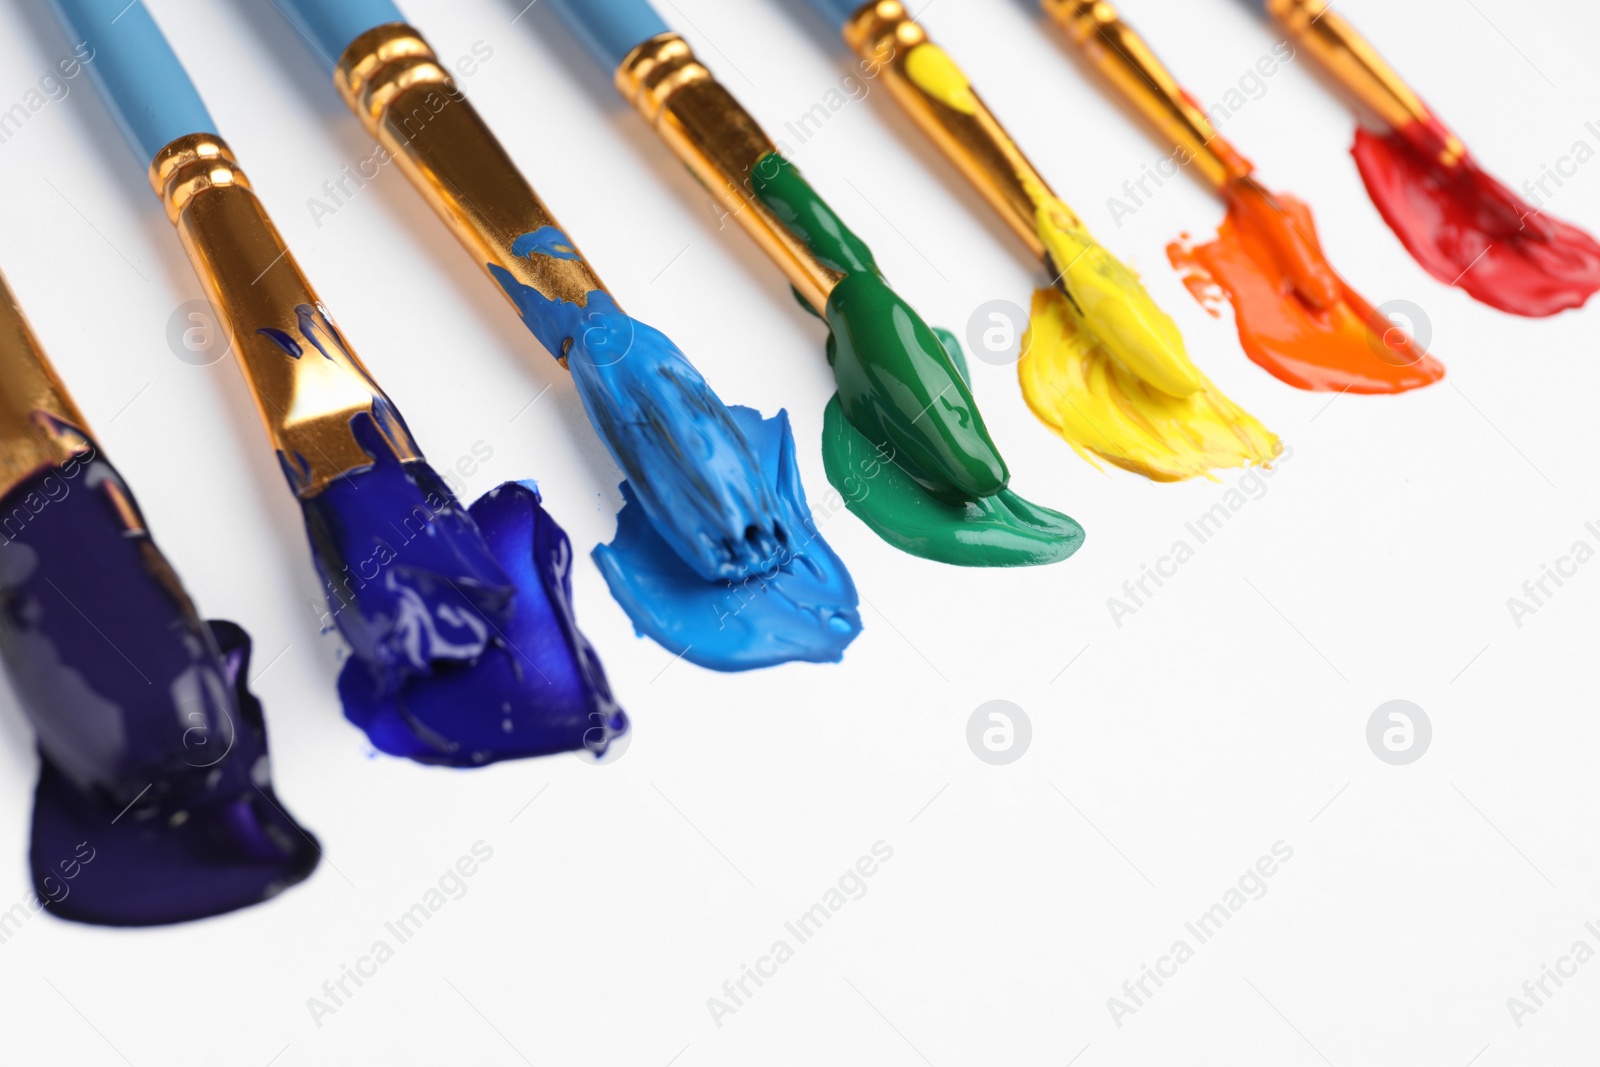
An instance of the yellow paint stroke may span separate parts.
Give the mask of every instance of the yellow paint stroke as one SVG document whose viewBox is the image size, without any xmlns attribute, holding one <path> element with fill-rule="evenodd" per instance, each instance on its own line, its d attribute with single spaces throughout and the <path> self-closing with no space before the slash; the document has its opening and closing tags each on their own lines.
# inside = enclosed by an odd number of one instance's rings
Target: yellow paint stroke
<svg viewBox="0 0 1600 1067">
<path fill-rule="evenodd" d="M 1036 228 L 1071 300 L 1058 288 L 1041 289 L 1034 294 L 1032 320 L 1019 371 L 1025 397 L 1034 412 L 1082 454 L 1163 482 L 1210 475 L 1210 470 L 1271 462 L 1280 445 L 1261 423 L 1222 394 L 1189 359 L 1177 324 L 1149 297 L 1137 275 L 1096 242 L 1071 209 L 1030 176 L 1024 183 L 1037 208 Z"/>
<path fill-rule="evenodd" d="M 945 105 L 966 115 L 976 115 L 980 106 L 967 78 L 947 53 L 933 43 L 922 43 L 913 48 L 905 60 L 905 75 L 919 88 Z"/>
<path fill-rule="evenodd" d="M 1198 388 L 1181 398 L 1157 389 L 1109 352 L 1101 340 L 1085 329 L 1079 315 L 1060 290 L 1052 287 L 1036 290 L 1019 375 L 1026 400 L 1036 415 L 1090 461 L 1100 460 L 1158 481 L 1174 481 L 1209 475 L 1213 469 L 1270 463 L 1279 451 L 1278 439 L 1195 370 Z"/>
</svg>

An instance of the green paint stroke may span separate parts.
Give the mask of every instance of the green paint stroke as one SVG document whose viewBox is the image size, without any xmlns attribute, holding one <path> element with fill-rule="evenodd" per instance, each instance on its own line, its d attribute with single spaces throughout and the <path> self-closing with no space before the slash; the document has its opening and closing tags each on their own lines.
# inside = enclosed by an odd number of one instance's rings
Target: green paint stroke
<svg viewBox="0 0 1600 1067">
<path fill-rule="evenodd" d="M 884 280 L 868 247 L 845 226 L 787 159 L 769 152 L 750 170 L 755 196 L 825 265 L 845 274 L 819 313 L 831 329 L 826 351 L 839 387 L 824 416 L 823 451 L 827 476 L 855 513 L 885 540 L 912 554 L 963 566 L 1014 566 L 1056 562 L 1074 553 L 1085 538 L 1081 527 L 1069 517 L 1031 504 L 1007 489 L 1009 472 L 985 426 L 964 374 L 941 339 Z"/>
</svg>

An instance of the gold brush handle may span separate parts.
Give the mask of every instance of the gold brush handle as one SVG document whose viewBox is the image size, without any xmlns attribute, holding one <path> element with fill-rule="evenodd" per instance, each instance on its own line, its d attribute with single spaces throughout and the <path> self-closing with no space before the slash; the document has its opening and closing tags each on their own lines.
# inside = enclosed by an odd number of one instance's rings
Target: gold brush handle
<svg viewBox="0 0 1600 1067">
<path fill-rule="evenodd" d="M 820 315 L 829 295 L 844 275 L 827 267 L 756 198 L 750 173 L 761 158 L 776 148 L 758 124 L 699 61 L 683 38 L 668 32 L 643 43 L 625 58 L 616 73 L 615 82 L 619 91 L 726 210 L 780 268 L 794 288 Z"/>
<path fill-rule="evenodd" d="M 0 276 L 0 497 L 9 493 L 42 470 L 63 465 L 85 448 L 86 442 L 75 431 L 88 432 L 87 424 L 49 363 L 40 344 L 4 278 Z"/>
<path fill-rule="evenodd" d="M 1142 39 L 1119 17 L 1114 7 L 1103 0 L 1042 0 L 1045 9 L 1089 59 L 1164 135 L 1191 155 L 1208 180 L 1218 189 L 1250 172 L 1253 166 L 1219 135 L 1202 109 L 1189 99 Z"/>
<path fill-rule="evenodd" d="M 1041 176 L 954 66 L 898 0 L 869 0 L 842 29 L 846 42 L 864 61 L 877 67 L 892 96 L 997 211 L 1035 256 L 1043 259 L 1047 251 L 1036 230 L 1037 197 L 1053 195 Z"/>
<path fill-rule="evenodd" d="M 1436 121 L 1421 100 L 1377 52 L 1349 23 L 1331 9 L 1331 0 L 1266 0 L 1266 9 L 1298 46 L 1311 53 L 1354 97 L 1397 130 L 1413 122 L 1436 125 Z M 1445 163 L 1453 163 L 1465 154 L 1464 146 L 1452 135 L 1445 136 Z"/>
<path fill-rule="evenodd" d="M 151 164 L 150 178 L 214 307 L 229 325 L 234 352 L 256 402 L 257 410 L 299 497 L 309 497 L 347 471 L 372 464 L 372 459 L 353 436 L 350 420 L 369 412 L 400 460 L 421 458 L 415 444 L 397 419 L 386 396 L 329 321 L 318 298 L 261 205 L 227 145 L 216 135 L 191 133 L 162 148 Z M 286 350 L 285 342 L 300 351 L 296 357 Z"/>
<path fill-rule="evenodd" d="M 605 287 L 575 247 L 576 258 L 514 255 L 511 247 L 518 237 L 558 224 L 477 112 L 455 84 L 421 35 L 409 25 L 394 22 L 367 30 L 348 46 L 335 73 L 335 86 L 359 118 L 480 266 L 497 265 L 548 299 L 584 304 L 588 293 Z"/>
</svg>

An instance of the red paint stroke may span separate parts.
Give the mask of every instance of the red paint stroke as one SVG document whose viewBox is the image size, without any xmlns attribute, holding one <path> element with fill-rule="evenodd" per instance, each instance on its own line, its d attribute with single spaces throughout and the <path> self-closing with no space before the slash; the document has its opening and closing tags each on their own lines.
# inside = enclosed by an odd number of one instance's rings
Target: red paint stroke
<svg viewBox="0 0 1600 1067">
<path fill-rule="evenodd" d="M 1219 290 L 1232 304 L 1242 347 L 1253 361 L 1284 382 L 1304 390 L 1365 393 L 1398 393 L 1428 385 L 1443 377 L 1445 368 L 1402 330 L 1376 311 L 1333 270 L 1322 253 L 1309 207 L 1290 196 L 1269 193 L 1248 176 L 1230 183 L 1224 190 L 1229 210 L 1215 240 L 1197 247 L 1181 240 L 1168 246 L 1169 261 L 1184 274 L 1185 285 L 1209 311 Z"/>
<path fill-rule="evenodd" d="M 1369 194 L 1383 217 L 1413 257 L 1436 279 L 1460 287 L 1477 300 L 1502 311 L 1538 318 L 1581 306 L 1600 286 L 1600 243 L 1579 228 L 1543 214 L 1480 168 L 1437 120 L 1412 122 L 1383 136 L 1358 127 L 1352 152 Z"/>
</svg>

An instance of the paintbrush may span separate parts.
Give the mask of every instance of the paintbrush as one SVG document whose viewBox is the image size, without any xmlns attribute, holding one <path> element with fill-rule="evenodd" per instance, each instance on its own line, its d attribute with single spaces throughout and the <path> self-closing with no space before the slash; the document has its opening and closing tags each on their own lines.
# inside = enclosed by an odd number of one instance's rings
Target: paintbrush
<svg viewBox="0 0 1600 1067">
<path fill-rule="evenodd" d="M 263 708 L 247 687 L 251 641 L 245 631 L 230 622 L 204 621 L 150 535 L 131 491 L 101 452 L 84 418 L 57 376 L 6 283 L 0 277 L 0 600 L 0 651 L 24 712 L 36 731 L 41 763 L 32 821 L 31 882 L 43 906 L 62 918 L 107 925 L 144 926 L 196 919 L 255 904 L 308 877 L 320 858 L 317 842 L 288 815 L 271 784 Z"/>
<path fill-rule="evenodd" d="M 880 536 L 914 554 L 972 566 L 1054 562 L 1076 550 L 1083 532 L 1071 519 L 1024 502 L 1008 489 L 1009 473 L 985 426 L 967 382 L 940 337 L 887 285 L 869 250 L 783 156 L 760 126 L 645 0 L 553 0 L 553 5 L 630 103 L 784 274 L 803 305 L 830 325 L 829 356 L 840 391 L 825 416 L 824 459 L 830 480 Z M 870 491 L 851 488 L 870 467 Z"/>
<path fill-rule="evenodd" d="M 1352 290 L 1325 260 L 1307 209 L 1291 198 L 1271 192 L 1254 177 L 1254 166 L 1216 131 L 1203 109 L 1184 91 L 1143 40 L 1105 0 L 1042 0 L 1045 11 L 1063 28 L 1093 66 L 1175 145 L 1182 165 L 1194 168 L 1228 202 L 1230 223 L 1248 252 L 1247 278 L 1227 276 L 1220 280 L 1235 303 L 1241 340 L 1251 358 L 1283 380 L 1300 388 L 1363 392 L 1396 392 L 1432 383 L 1443 375 L 1443 368 Z"/>
<path fill-rule="evenodd" d="M 785 416 L 764 422 L 751 410 L 730 411 L 678 348 L 659 331 L 626 315 L 422 37 L 389 0 L 286 0 L 286 12 L 333 70 L 333 85 L 385 151 L 521 315 L 532 333 L 570 372 L 590 420 L 627 478 L 618 539 L 595 554 L 614 594 L 639 629 L 695 663 L 718 669 L 746 669 L 795 660 L 835 662 L 860 629 L 857 597 L 848 573 L 814 527 L 795 471 L 790 478 L 780 458 L 793 452 Z M 776 592 L 749 613 L 734 590 L 750 580 Z"/>
<path fill-rule="evenodd" d="M 1205 474 L 1213 467 L 1266 462 L 1276 453 L 1277 440 L 1218 391 L 1189 359 L 1178 326 L 1152 300 L 1137 276 L 1095 240 L 1079 217 L 1052 190 L 947 53 L 934 43 L 898 0 L 811 0 L 812 7 L 838 25 L 849 47 L 887 86 L 891 96 L 1041 261 L 1072 308 L 1074 327 L 1067 333 L 1031 330 L 1018 368 L 1030 406 L 1080 450 L 1162 481 Z M 1091 334 L 1125 373 L 1087 374 L 1082 362 L 1099 358 L 1092 347 L 1077 342 L 1083 333 Z M 1035 350 L 1032 341 L 1058 336 L 1071 352 Z M 1074 390 L 1071 382 L 1104 382 L 1104 391 Z M 1112 433 L 1123 413 L 1135 408 L 1143 414 Z M 1200 393 L 1211 394 L 1190 404 L 1173 403 Z M 1052 367 L 1048 380 L 1041 362 Z"/>
<path fill-rule="evenodd" d="M 93 77 L 148 175 L 208 296 L 232 334 L 233 348 L 290 488 L 300 504 L 334 624 L 354 650 L 339 679 L 346 713 L 381 750 L 425 762 L 473 766 L 496 760 L 583 748 L 598 755 L 626 725 L 592 649 L 579 631 L 571 611 L 570 546 L 530 486 L 509 482 L 465 510 L 426 461 L 403 418 L 337 329 L 270 219 L 186 73 L 144 6 L 117 0 L 53 0 L 68 33 L 96 49 Z"/>
<path fill-rule="evenodd" d="M 1358 127 L 1353 153 L 1369 194 L 1392 230 L 1421 265 L 1440 281 L 1459 287 L 1486 304 L 1518 315 L 1545 316 L 1582 305 L 1600 286 L 1600 245 L 1589 234 L 1543 213 L 1482 170 L 1460 140 L 1433 113 L 1372 46 L 1325 0 L 1252 0 L 1286 31 L 1295 45 L 1309 53 L 1359 102 L 1391 129 L 1386 137 Z"/>
</svg>

